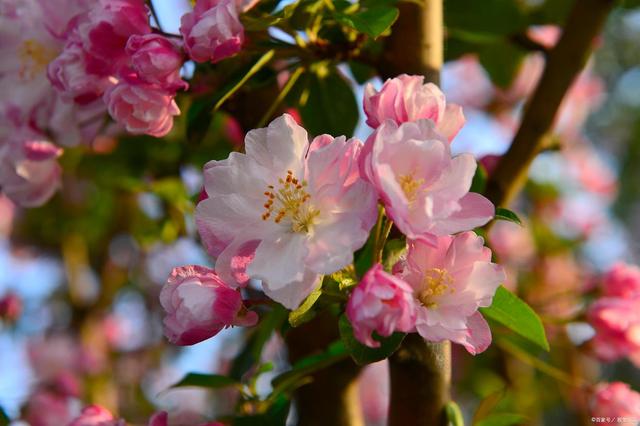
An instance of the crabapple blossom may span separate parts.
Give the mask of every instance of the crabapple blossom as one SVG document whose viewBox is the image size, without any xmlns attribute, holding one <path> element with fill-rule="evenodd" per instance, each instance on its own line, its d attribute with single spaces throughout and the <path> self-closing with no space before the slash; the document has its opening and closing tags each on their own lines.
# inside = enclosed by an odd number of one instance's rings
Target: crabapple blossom
<svg viewBox="0 0 640 426">
<path fill-rule="evenodd" d="M 409 241 L 406 259 L 400 261 L 395 269 L 401 279 L 405 280 L 412 288 L 417 307 L 416 330 L 425 339 L 431 341 L 449 340 L 461 344 L 472 354 L 483 352 L 491 343 L 491 332 L 486 321 L 478 311 L 478 307 L 487 307 L 491 305 L 496 289 L 506 278 L 504 272 L 500 266 L 491 262 L 491 250 L 484 246 L 484 240 L 472 232 L 465 232 L 454 236 L 439 237 L 435 248 L 419 240 Z"/>
<path fill-rule="evenodd" d="M 193 265 L 175 268 L 171 273 L 160 294 L 160 302 L 167 314 L 164 320 L 164 328 L 166 337 L 173 343 L 180 345 L 191 345 L 207 339 L 215 335 L 224 328 L 233 325 L 252 326 L 258 321 L 256 312 L 247 311 L 243 304 L 239 291 L 231 288 L 217 276 L 214 271 L 204 267 Z"/>
<path fill-rule="evenodd" d="M 486 223 L 494 216 L 494 205 L 483 196 L 469 191 L 476 168 L 476 163 L 472 155 L 467 153 L 452 157 L 449 144 L 437 131 L 431 119 L 399 124 L 387 119 L 369 138 L 360 157 L 362 174 L 376 187 L 388 214 L 398 228 L 410 239 L 423 239 L 434 244 L 436 237 L 473 229 Z"/>
<path fill-rule="evenodd" d="M 640 364 L 640 297 L 627 298 L 605 297 L 598 300 L 590 306 L 587 315 L 589 322 L 595 330 L 596 334 L 591 343 L 595 354 L 604 361 L 610 362 L 628 356 L 635 364 Z"/>
<path fill-rule="evenodd" d="M 631 298 L 636 296 L 640 296 L 640 268 L 634 265 L 630 265 L 622 262 L 617 262 L 605 275 L 602 284 L 604 295 L 614 297 Z"/>
<path fill-rule="evenodd" d="M 109 114 L 117 121 L 125 126 L 126 130 L 133 134 L 146 134 L 157 137 L 165 136 L 171 129 L 173 125 L 173 117 L 181 113 L 171 93 L 157 86 L 136 82 L 121 81 L 107 90 L 104 95 L 104 100 L 108 107 Z"/>
<path fill-rule="evenodd" d="M 28 128 L 15 129 L 15 134 L 8 135 L 7 139 L 0 143 L 0 190 L 19 205 L 29 207 L 40 206 L 51 197 L 60 184 L 61 169 L 57 162 L 57 158 L 61 155 L 62 150 L 47 140 L 41 135 Z"/>
<path fill-rule="evenodd" d="M 191 59 L 197 62 L 217 62 L 239 52 L 244 41 L 244 29 L 239 19 L 237 6 L 235 0 L 198 0 L 193 11 L 182 16 L 180 30 L 184 40 L 184 47 Z"/>
<path fill-rule="evenodd" d="M 125 420 L 116 419 L 110 411 L 98 405 L 90 405 L 82 410 L 81 414 L 69 423 L 69 426 L 126 426 Z"/>
<path fill-rule="evenodd" d="M 216 270 L 224 280 L 243 286 L 252 278 L 261 280 L 266 294 L 286 307 L 293 309 L 313 290 L 320 275 L 338 271 L 353 262 L 353 252 L 364 244 L 377 216 L 375 192 L 370 184 L 361 179 L 357 161 L 362 145 L 358 140 L 324 135 L 317 137 L 309 144 L 306 131 L 296 123 L 290 115 L 284 114 L 265 128 L 250 131 L 245 138 L 246 154 L 232 152 L 227 160 L 209 162 L 204 169 L 205 190 L 208 197 L 199 203 L 196 210 L 196 223 L 205 246 L 212 256 L 217 257 Z"/>
<path fill-rule="evenodd" d="M 126 50 L 130 58 L 131 65 L 140 78 L 150 83 L 155 84 L 165 89 L 170 90 L 186 89 L 188 86 L 186 82 L 181 79 L 180 70 L 183 64 L 183 57 L 179 47 L 172 40 L 157 34 L 148 34 L 144 35 L 134 35 L 130 37 L 127 43 Z"/>
<path fill-rule="evenodd" d="M 388 337 L 395 331 L 409 332 L 414 328 L 416 315 L 413 296 L 413 289 L 401 279 L 384 271 L 381 264 L 375 264 L 363 277 L 359 284 L 353 291 L 349 299 L 346 309 L 346 314 L 352 324 L 355 337 L 364 344 L 370 347 L 379 347 L 380 343 L 372 338 L 372 332 L 377 332 L 380 336 Z"/>
<path fill-rule="evenodd" d="M 403 74 L 392 79 L 388 79 L 379 91 L 375 90 L 372 84 L 368 84 L 365 88 L 364 101 L 364 110 L 367 116 L 367 124 L 373 128 L 377 128 L 387 120 L 393 120 L 396 124 L 423 119 L 430 119 L 435 125 L 436 131 L 446 138 L 451 141 L 466 122 L 460 105 L 446 103 L 445 96 L 439 88 L 433 83 L 424 83 L 424 77 Z"/>
<path fill-rule="evenodd" d="M 597 418 L 609 418 L 610 422 L 599 422 L 599 424 L 610 425 L 622 424 L 617 418 L 626 418 L 635 423 L 640 416 L 640 393 L 633 391 L 628 384 L 621 382 L 613 382 L 611 383 L 601 383 L 596 386 L 595 391 L 590 401 L 591 415 Z"/>
<path fill-rule="evenodd" d="M 66 396 L 47 390 L 37 389 L 30 397 L 26 405 L 24 418 L 30 426 L 51 426 L 68 425 L 73 415 L 71 399 Z"/>
</svg>

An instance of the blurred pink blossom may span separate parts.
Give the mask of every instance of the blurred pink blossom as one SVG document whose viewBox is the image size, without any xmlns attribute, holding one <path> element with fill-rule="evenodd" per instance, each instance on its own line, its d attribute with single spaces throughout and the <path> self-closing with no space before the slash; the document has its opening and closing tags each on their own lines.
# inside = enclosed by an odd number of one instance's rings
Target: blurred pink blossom
<svg viewBox="0 0 640 426">
<path fill-rule="evenodd" d="M 169 91 L 181 89 L 186 89 L 189 85 L 180 77 L 180 70 L 183 64 L 183 57 L 179 46 L 173 41 L 163 36 L 156 34 L 148 34 L 146 35 L 134 35 L 130 37 L 127 43 L 126 50 L 130 57 L 132 67 L 138 74 L 140 78 L 150 83 L 155 84 Z"/>
<path fill-rule="evenodd" d="M 56 393 L 45 390 L 37 390 L 30 396 L 25 409 L 25 419 L 30 426 L 55 426 L 68 425 L 74 413 L 73 412 L 70 398 Z"/>
<path fill-rule="evenodd" d="M 346 314 L 353 327 L 354 335 L 361 343 L 374 348 L 379 347 L 380 343 L 372 335 L 373 331 L 383 337 L 389 337 L 394 331 L 409 332 L 414 328 L 416 314 L 413 299 L 413 289 L 401 279 L 384 271 L 381 264 L 375 264 L 363 277 L 351 294 L 346 309 Z"/>
<path fill-rule="evenodd" d="M 177 425 L 179 423 L 169 422 L 169 414 L 165 411 L 161 411 L 156 413 L 151 417 L 149 421 L 148 426 L 169 426 L 170 424 Z M 208 422 L 199 424 L 199 426 L 224 426 L 224 424 L 219 422 Z M 180 424 L 186 424 L 179 420 L 178 420 Z M 188 424 L 194 424 L 193 422 Z"/>
<path fill-rule="evenodd" d="M 20 297 L 16 294 L 12 292 L 8 292 L 0 298 L 0 320 L 2 320 L 11 323 L 15 322 L 20 316 L 22 312 L 22 301 Z"/>
<path fill-rule="evenodd" d="M 472 229 L 488 222 L 494 214 L 494 205 L 483 196 L 469 191 L 476 168 L 476 162 L 472 155 L 467 153 L 452 157 L 448 142 L 437 132 L 431 119 L 399 124 L 387 119 L 367 140 L 360 159 L 362 173 L 376 188 L 389 216 L 402 233 L 412 239 L 423 239 L 434 244 L 436 237 Z"/>
<path fill-rule="evenodd" d="M 224 328 L 232 325 L 251 326 L 256 324 L 258 318 L 255 312 L 247 311 L 243 304 L 239 291 L 231 288 L 218 277 L 214 271 L 204 267 L 194 265 L 176 268 L 172 272 L 160 295 L 160 301 L 167 314 L 164 319 L 164 328 L 166 337 L 173 343 L 180 345 L 191 345 L 207 339 L 215 335 Z"/>
<path fill-rule="evenodd" d="M 108 410 L 98 405 L 90 405 L 82 410 L 80 415 L 70 422 L 68 426 L 126 426 L 126 422 L 123 420 L 114 418 L 113 414 Z"/>
<path fill-rule="evenodd" d="M 628 298 L 607 297 L 599 299 L 591 305 L 587 313 L 589 322 L 597 333 L 591 342 L 594 353 L 602 360 L 608 362 L 614 361 L 627 356 L 636 364 L 640 364 L 640 297 Z"/>
<path fill-rule="evenodd" d="M 505 273 L 500 266 L 491 262 L 491 250 L 484 246 L 484 240 L 472 232 L 466 232 L 453 236 L 438 237 L 436 248 L 419 240 L 409 241 L 406 259 L 401 261 L 396 269 L 400 277 L 412 286 L 417 308 L 416 330 L 425 340 L 434 341 L 450 340 L 463 345 L 468 352 L 475 355 L 487 349 L 491 342 L 491 333 L 487 323 L 477 308 L 490 306 L 496 290 L 505 280 Z"/>
<path fill-rule="evenodd" d="M 610 419 L 610 421 L 598 422 L 598 424 L 608 425 L 631 424 L 636 424 L 640 416 L 640 393 L 633 391 L 628 384 L 621 382 L 615 382 L 611 383 L 601 383 L 596 386 L 595 391 L 590 402 L 590 409 L 592 417 Z"/>
<path fill-rule="evenodd" d="M 190 57 L 197 62 L 217 62 L 239 52 L 244 41 L 244 29 L 239 19 L 237 6 L 235 0 L 197 0 L 194 10 L 182 16 L 180 31 L 184 39 L 184 47 Z"/>
<path fill-rule="evenodd" d="M 605 296 L 628 298 L 632 298 L 640 295 L 640 267 L 622 262 L 616 262 L 603 277 L 602 286 L 603 292 Z"/>
<path fill-rule="evenodd" d="M 424 83 L 424 76 L 401 75 L 386 81 L 380 91 L 376 91 L 370 83 L 365 88 L 364 101 L 364 109 L 367 116 L 367 124 L 373 128 L 377 128 L 387 120 L 392 120 L 398 125 L 406 122 L 427 119 L 431 120 L 435 126 L 435 130 L 450 142 L 463 126 L 465 121 L 462 109 L 459 105 L 446 103 L 445 96 L 439 88 L 433 83 Z"/>
<path fill-rule="evenodd" d="M 388 364 L 387 360 L 377 362 L 367 365 L 360 374 L 358 387 L 363 414 L 367 425 L 370 426 L 383 426 L 387 424 L 387 419 L 389 400 L 389 392 L 390 390 Z"/>
</svg>

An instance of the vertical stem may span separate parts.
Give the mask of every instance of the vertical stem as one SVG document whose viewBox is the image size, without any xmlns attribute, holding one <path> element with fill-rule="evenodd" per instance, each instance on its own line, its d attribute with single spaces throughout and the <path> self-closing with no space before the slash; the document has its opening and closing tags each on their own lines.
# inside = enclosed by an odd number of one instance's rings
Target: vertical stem
<svg viewBox="0 0 640 426">
<path fill-rule="evenodd" d="M 389 426 L 438 426 L 447 424 L 445 406 L 450 398 L 451 364 L 451 350 L 449 342 L 437 343 L 426 342 L 418 334 L 411 334 L 406 337 L 398 351 L 389 360 L 391 392 L 389 415 Z M 424 0 L 421 4 L 404 2 L 399 4 L 400 14 L 385 44 L 385 50 L 382 56 L 380 70 L 383 77 L 390 78 L 402 73 L 425 75 L 425 80 L 438 84 L 440 71 L 443 61 L 443 0 Z"/>
</svg>

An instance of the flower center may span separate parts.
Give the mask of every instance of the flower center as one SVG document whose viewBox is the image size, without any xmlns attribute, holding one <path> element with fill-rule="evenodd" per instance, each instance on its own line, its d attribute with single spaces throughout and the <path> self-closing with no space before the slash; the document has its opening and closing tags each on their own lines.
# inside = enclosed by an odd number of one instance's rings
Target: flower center
<svg viewBox="0 0 640 426">
<path fill-rule="evenodd" d="M 266 221 L 272 218 L 275 223 L 280 223 L 286 219 L 290 221 L 292 231 L 298 233 L 308 233 L 311 229 L 315 219 L 320 212 L 310 204 L 310 194 L 306 191 L 307 181 L 301 181 L 293 175 L 292 171 L 288 170 L 285 178 L 279 178 L 277 188 L 273 185 L 268 185 L 268 190 L 263 193 L 268 198 L 264 205 L 265 211 L 262 215 L 262 219 Z"/>
<path fill-rule="evenodd" d="M 416 297 L 422 305 L 428 308 L 437 308 L 438 304 L 434 299 L 446 293 L 455 293 L 455 289 L 453 286 L 454 281 L 452 276 L 444 269 L 436 268 L 432 268 L 426 271 L 423 281 L 423 286 L 421 290 L 417 292 Z"/>
<path fill-rule="evenodd" d="M 27 39 L 22 44 L 18 52 L 18 55 L 21 61 L 20 76 L 23 80 L 30 80 L 32 79 L 45 70 L 48 63 L 56 57 L 56 53 L 49 50 L 43 45 L 37 41 L 32 39 Z"/>
<path fill-rule="evenodd" d="M 424 179 L 415 179 L 413 174 L 399 176 L 397 180 L 403 191 L 406 197 L 410 203 L 414 202 L 419 191 L 421 187 L 424 183 Z"/>
</svg>

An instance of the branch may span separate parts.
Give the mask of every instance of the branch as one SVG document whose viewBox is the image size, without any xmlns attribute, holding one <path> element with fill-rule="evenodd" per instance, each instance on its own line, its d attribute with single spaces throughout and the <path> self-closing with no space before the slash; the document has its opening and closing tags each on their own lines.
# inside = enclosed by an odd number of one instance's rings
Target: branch
<svg viewBox="0 0 640 426">
<path fill-rule="evenodd" d="M 545 135 L 551 128 L 563 98 L 576 77 L 583 68 L 591 51 L 593 39 L 599 34 L 609 13 L 614 5 L 615 0 L 576 0 L 568 18 L 562 36 L 556 46 L 550 50 L 542 77 L 526 109 L 520 126 L 508 151 L 502 158 L 489 179 L 485 195 L 497 206 L 508 205 L 526 182 L 529 167 L 535 157 L 544 147 Z"/>
</svg>

